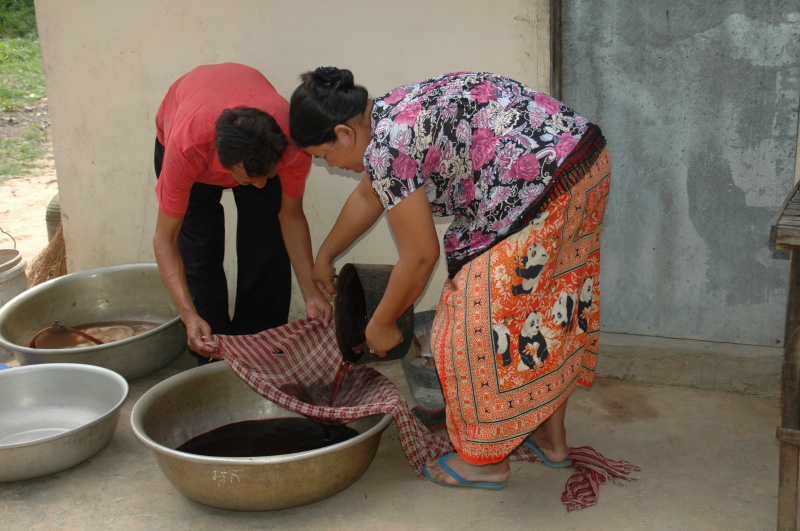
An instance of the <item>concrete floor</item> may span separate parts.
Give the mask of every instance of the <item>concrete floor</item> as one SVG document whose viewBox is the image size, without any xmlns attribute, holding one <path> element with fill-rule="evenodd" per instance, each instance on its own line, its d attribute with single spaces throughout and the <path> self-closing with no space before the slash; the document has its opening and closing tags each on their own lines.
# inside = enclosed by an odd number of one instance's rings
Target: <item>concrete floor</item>
<svg viewBox="0 0 800 531">
<path fill-rule="evenodd" d="M 360 530 L 494 529 L 745 530 L 775 529 L 777 516 L 778 448 L 774 435 L 779 422 L 779 400 L 702 390 L 599 379 L 592 389 L 579 388 L 570 401 L 567 419 L 568 439 L 573 446 L 592 446 L 611 459 L 624 459 L 641 466 L 637 481 L 621 486 L 602 485 L 598 506 L 567 513 L 559 499 L 570 470 L 553 470 L 527 462 L 513 462 L 511 483 L 503 491 L 446 488 L 421 480 L 410 467 L 402 451 L 394 424 L 385 432 L 373 464 L 355 484 L 335 496 L 307 506 L 277 511 L 252 513 L 221 510 L 201 505 L 183 496 L 166 480 L 150 451 L 141 445 L 130 430 L 129 415 L 136 400 L 154 384 L 195 365 L 186 353 L 169 367 L 131 384 L 130 395 L 122 411 L 118 429 L 110 443 L 95 456 L 70 470 L 42 479 L 0 485 L 0 529 L 193 530 L 289 529 Z M 409 397 L 400 361 L 376 364 Z"/>
</svg>

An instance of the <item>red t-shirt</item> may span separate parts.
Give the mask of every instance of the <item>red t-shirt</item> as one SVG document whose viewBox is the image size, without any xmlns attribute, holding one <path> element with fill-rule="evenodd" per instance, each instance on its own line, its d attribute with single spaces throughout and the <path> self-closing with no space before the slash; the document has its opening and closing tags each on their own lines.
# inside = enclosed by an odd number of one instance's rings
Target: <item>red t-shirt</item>
<svg viewBox="0 0 800 531">
<path fill-rule="evenodd" d="M 225 63 L 224 64 L 200 66 L 178 79 L 169 89 L 156 115 L 157 138 L 165 147 L 163 165 L 156 189 L 160 208 L 171 217 L 183 217 L 188 207 L 191 188 L 195 182 L 217 185 L 230 188 L 239 185 L 219 161 L 215 147 L 215 122 L 225 108 L 250 107 L 265 111 L 277 121 L 290 143 L 279 163 L 277 171 L 283 192 L 294 198 L 302 197 L 306 180 L 311 164 L 310 154 L 291 143 L 288 124 L 289 104 L 258 70 L 241 64 Z"/>
</svg>

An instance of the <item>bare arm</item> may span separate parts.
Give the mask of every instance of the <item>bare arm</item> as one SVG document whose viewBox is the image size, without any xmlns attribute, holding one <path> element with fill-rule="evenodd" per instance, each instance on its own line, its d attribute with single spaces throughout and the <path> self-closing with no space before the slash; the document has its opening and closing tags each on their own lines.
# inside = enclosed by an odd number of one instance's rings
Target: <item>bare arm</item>
<svg viewBox="0 0 800 531">
<path fill-rule="evenodd" d="M 333 263 L 337 257 L 353 244 L 357 238 L 364 234 L 377 220 L 383 212 L 383 207 L 372 189 L 369 177 L 365 175 L 345 203 L 333 227 L 318 251 L 314 267 L 313 279 L 321 290 L 332 296 L 336 293 L 333 281 L 335 270 Z"/>
<path fill-rule="evenodd" d="M 279 217 L 282 233 L 286 248 L 306 304 L 307 317 L 323 317 L 326 324 L 330 323 L 332 316 L 332 307 L 325 297 L 312 280 L 313 260 L 309 227 L 303 208 L 302 198 L 293 198 L 283 193 Z"/>
<path fill-rule="evenodd" d="M 379 356 L 385 356 L 386 352 L 403 341 L 403 336 L 395 323 L 423 292 L 429 280 L 440 254 L 439 243 L 428 200 L 424 188 L 419 188 L 387 212 L 388 219 L 398 244 L 400 257 L 393 269 L 385 292 L 366 329 L 367 346 Z"/>
<path fill-rule="evenodd" d="M 212 331 L 208 323 L 199 316 L 192 300 L 188 287 L 183 263 L 178 246 L 178 237 L 184 218 L 172 218 L 159 209 L 155 233 L 153 241 L 156 260 L 163 280 L 177 307 L 187 331 L 188 346 L 193 351 L 210 356 L 216 353 L 216 349 L 203 343 L 203 337 L 211 337 Z"/>
</svg>

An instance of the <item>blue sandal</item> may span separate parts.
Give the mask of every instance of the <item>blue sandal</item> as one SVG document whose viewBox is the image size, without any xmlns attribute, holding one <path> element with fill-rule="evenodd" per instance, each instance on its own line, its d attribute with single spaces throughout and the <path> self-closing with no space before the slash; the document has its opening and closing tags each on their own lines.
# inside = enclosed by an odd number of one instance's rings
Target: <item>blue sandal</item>
<svg viewBox="0 0 800 531">
<path fill-rule="evenodd" d="M 428 480 L 441 485 L 451 487 L 457 487 L 476 488 L 488 490 L 499 490 L 507 487 L 508 481 L 498 482 L 472 481 L 468 480 L 457 473 L 445 463 L 449 458 L 458 454 L 454 453 L 450 453 L 441 457 L 436 463 L 454 479 L 459 483 L 455 484 L 447 483 L 433 478 L 428 470 L 426 465 L 422 467 L 423 473 Z"/>
<path fill-rule="evenodd" d="M 550 468 L 556 469 L 560 469 L 572 467 L 573 465 L 572 461 L 568 458 L 559 462 L 555 462 L 547 458 L 543 450 L 534 443 L 529 435 L 523 442 L 523 444 L 533 451 L 542 460 L 543 464 Z"/>
</svg>

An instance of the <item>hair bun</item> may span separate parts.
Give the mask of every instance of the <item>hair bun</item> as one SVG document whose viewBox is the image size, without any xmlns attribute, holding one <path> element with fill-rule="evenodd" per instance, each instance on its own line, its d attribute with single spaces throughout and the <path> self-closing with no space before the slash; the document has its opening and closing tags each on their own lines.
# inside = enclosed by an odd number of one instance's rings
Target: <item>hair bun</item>
<svg viewBox="0 0 800 531">
<path fill-rule="evenodd" d="M 352 72 L 346 69 L 341 69 L 334 67 L 327 66 L 325 67 L 318 67 L 315 71 L 315 73 L 322 82 L 328 86 L 333 86 L 337 85 L 342 88 L 347 88 L 353 86 L 354 82 Z"/>
</svg>

